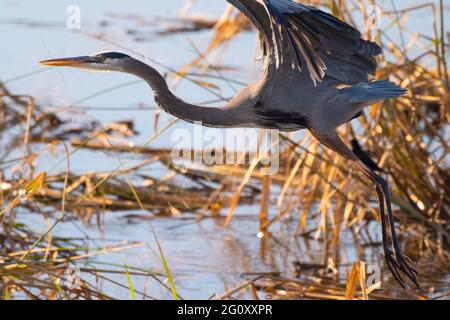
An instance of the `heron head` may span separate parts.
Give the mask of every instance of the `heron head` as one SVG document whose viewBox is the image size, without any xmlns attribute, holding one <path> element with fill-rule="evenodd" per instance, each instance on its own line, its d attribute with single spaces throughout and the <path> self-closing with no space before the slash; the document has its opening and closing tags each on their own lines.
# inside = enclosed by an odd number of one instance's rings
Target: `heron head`
<svg viewBox="0 0 450 320">
<path fill-rule="evenodd" d="M 66 58 L 56 59 L 41 61 L 38 63 L 48 66 L 65 67 L 69 67 L 88 70 L 95 71 L 123 71 L 127 65 L 133 58 L 125 54 L 116 52 L 104 52 L 96 54 L 89 56 L 85 56 Z"/>
</svg>

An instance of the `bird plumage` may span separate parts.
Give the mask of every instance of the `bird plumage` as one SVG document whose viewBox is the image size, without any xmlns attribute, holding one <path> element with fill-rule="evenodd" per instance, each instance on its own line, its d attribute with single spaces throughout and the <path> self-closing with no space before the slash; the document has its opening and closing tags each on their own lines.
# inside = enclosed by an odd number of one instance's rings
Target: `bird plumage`
<svg viewBox="0 0 450 320">
<path fill-rule="evenodd" d="M 395 98 L 404 95 L 408 91 L 391 82 L 383 80 L 378 81 L 372 81 L 368 83 L 359 83 L 352 86 L 343 90 L 348 96 L 348 102 L 352 104 L 357 104 L 359 103 L 369 105 L 373 104 L 380 101 L 391 98 Z"/>
<path fill-rule="evenodd" d="M 362 39 L 360 32 L 348 24 L 316 8 L 287 0 L 227 0 L 250 19 L 260 33 L 265 54 L 262 76 L 259 81 L 242 90 L 226 107 L 242 109 L 253 108 L 255 121 L 241 124 L 250 127 L 277 128 L 285 132 L 314 127 L 318 130 L 333 130 L 354 119 L 364 108 L 375 102 L 374 98 L 381 100 L 402 95 L 406 92 L 387 82 L 369 82 L 369 75 L 376 73 L 377 63 L 374 57 L 382 53 L 381 47 L 375 43 Z"/>
<path fill-rule="evenodd" d="M 382 53 L 381 47 L 375 43 L 362 39 L 360 32 L 348 24 L 319 9 L 287 0 L 226 0 L 249 18 L 261 33 L 268 66 L 275 66 L 274 70 L 282 71 L 284 75 L 290 71 L 294 72 L 298 71 L 310 77 L 314 83 L 320 82 L 326 77 L 342 82 L 359 82 L 368 80 L 368 75 L 376 72 L 377 62 L 373 57 Z"/>
</svg>

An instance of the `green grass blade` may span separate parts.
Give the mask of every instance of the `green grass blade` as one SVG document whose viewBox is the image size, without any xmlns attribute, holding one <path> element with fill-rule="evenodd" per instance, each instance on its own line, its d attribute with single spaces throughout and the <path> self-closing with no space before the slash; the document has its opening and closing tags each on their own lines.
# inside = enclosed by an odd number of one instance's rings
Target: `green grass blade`
<svg viewBox="0 0 450 320">
<path fill-rule="evenodd" d="M 158 248 L 165 270 L 170 286 L 172 293 L 173 296 L 175 300 L 180 300 L 180 298 L 177 292 L 172 275 L 161 246 L 160 244 L 153 226 L 151 226 L 152 231 L 154 235 Z"/>
<path fill-rule="evenodd" d="M 130 275 L 128 269 L 127 265 L 125 265 L 125 272 L 127 279 L 128 284 L 131 297 L 131 300 L 136 300 L 136 295 L 134 289 L 133 283 L 132 283 Z"/>
</svg>

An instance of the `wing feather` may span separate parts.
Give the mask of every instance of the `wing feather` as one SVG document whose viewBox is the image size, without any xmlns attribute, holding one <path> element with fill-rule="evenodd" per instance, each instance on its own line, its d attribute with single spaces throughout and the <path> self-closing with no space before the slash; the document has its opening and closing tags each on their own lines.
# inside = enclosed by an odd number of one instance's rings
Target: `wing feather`
<svg viewBox="0 0 450 320">
<path fill-rule="evenodd" d="M 330 14 L 313 7 L 297 3 L 290 0 L 227 0 L 250 19 L 262 35 L 265 51 L 270 62 L 274 62 L 276 71 L 284 71 L 288 69 L 295 72 L 300 72 L 308 75 L 314 83 L 320 82 L 327 76 L 342 82 L 359 82 L 368 81 L 368 76 L 376 71 L 377 63 L 373 57 L 382 53 L 382 48 L 373 42 L 363 40 L 359 31 Z"/>
</svg>

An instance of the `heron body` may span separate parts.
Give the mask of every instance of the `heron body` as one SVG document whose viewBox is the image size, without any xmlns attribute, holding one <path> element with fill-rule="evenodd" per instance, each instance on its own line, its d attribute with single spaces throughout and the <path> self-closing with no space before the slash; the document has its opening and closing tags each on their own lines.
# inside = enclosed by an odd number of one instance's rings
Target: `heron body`
<svg viewBox="0 0 450 320">
<path fill-rule="evenodd" d="M 397 281 L 404 287 L 403 275 L 407 277 L 418 286 L 416 270 L 411 266 L 411 261 L 401 253 L 396 234 L 391 205 L 389 187 L 385 180 L 355 154 L 339 137 L 336 130 L 342 125 L 360 116 L 365 108 L 377 102 L 403 95 L 407 92 L 395 84 L 385 80 L 371 81 L 368 76 L 375 74 L 377 67 L 376 56 L 382 54 L 382 49 L 378 44 L 363 39 L 361 33 L 350 25 L 319 9 L 288 0 L 226 0 L 247 16 L 259 32 L 263 56 L 262 73 L 260 79 L 242 90 L 223 107 L 215 108 L 194 105 L 183 101 L 171 92 L 164 77 L 152 67 L 123 53 L 109 52 L 82 57 L 48 60 L 40 63 L 52 66 L 66 66 L 97 71 L 116 71 L 132 74 L 146 81 L 154 91 L 155 101 L 163 110 L 185 121 L 200 122 L 205 126 L 226 128 L 243 127 L 278 129 L 282 131 L 292 131 L 307 129 L 324 145 L 333 150 L 351 162 L 372 181 L 377 192 L 382 225 L 383 249 L 387 266 Z M 390 240 L 388 236 L 388 224 L 390 229 Z"/>
</svg>

